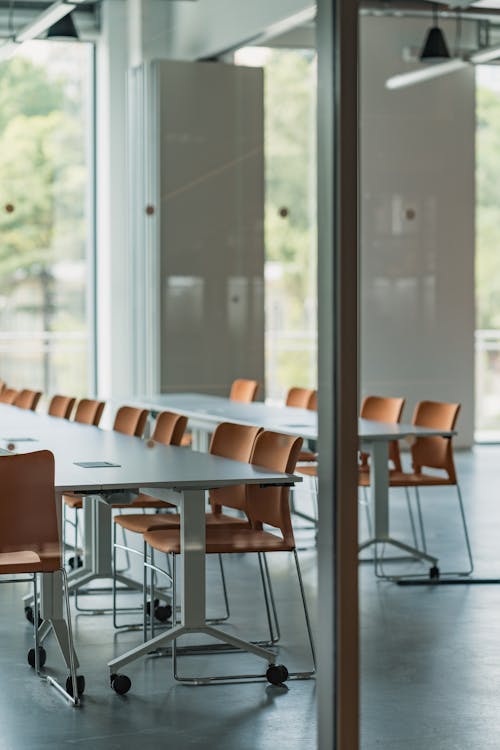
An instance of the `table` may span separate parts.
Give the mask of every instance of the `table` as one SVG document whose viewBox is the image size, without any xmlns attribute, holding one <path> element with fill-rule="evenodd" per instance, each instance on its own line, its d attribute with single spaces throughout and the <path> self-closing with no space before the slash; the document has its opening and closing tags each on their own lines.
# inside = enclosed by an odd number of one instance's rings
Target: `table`
<svg viewBox="0 0 500 750">
<path fill-rule="evenodd" d="M 301 478 L 250 465 L 177 447 L 155 444 L 152 448 L 144 441 L 115 432 L 75 423 L 0 404 L 0 449 L 12 444 L 16 453 L 45 449 L 52 451 L 55 457 L 55 478 L 56 500 L 60 511 L 63 493 L 73 491 L 86 494 L 90 512 L 94 507 L 93 528 L 98 538 L 93 537 L 92 567 L 90 571 L 82 569 L 72 572 L 72 585 L 80 585 L 82 578 L 102 576 L 107 551 L 111 544 L 111 509 L 108 504 L 117 498 L 117 493 L 123 490 L 137 493 L 147 491 L 176 503 L 180 507 L 182 548 L 181 560 L 182 580 L 181 594 L 182 608 L 181 632 L 207 632 L 205 617 L 205 490 L 241 484 L 292 485 Z M 43 640 L 52 629 L 68 666 L 70 657 L 68 645 L 67 626 L 62 613 L 62 588 L 52 575 L 42 575 L 40 614 L 44 621 L 40 635 Z M 210 627 L 208 632 L 215 638 L 253 653 L 274 665 L 275 656 L 272 652 L 231 636 L 219 629 Z M 109 665 L 111 672 L 138 656 L 130 653 L 113 661 Z M 107 462 L 117 465 L 98 468 L 83 468 L 74 462 Z M 108 513 L 101 514 L 101 506 L 107 507 Z M 179 634 L 169 630 L 173 638 Z"/>
<path fill-rule="evenodd" d="M 317 412 L 293 407 L 268 405 L 262 402 L 243 403 L 220 397 L 193 393 L 171 393 L 148 396 L 137 396 L 132 402 L 154 412 L 169 410 L 182 413 L 189 418 L 189 423 L 197 433 L 196 443 L 200 448 L 208 446 L 208 435 L 222 420 L 258 426 L 275 431 L 301 436 L 305 439 L 316 441 L 318 437 L 318 425 Z M 433 568 L 437 567 L 438 558 L 391 537 L 389 519 L 389 482 L 388 443 L 406 438 L 437 436 L 452 437 L 457 431 L 438 430 L 406 424 L 389 424 L 358 418 L 358 435 L 361 449 L 371 454 L 371 491 L 375 516 L 374 536 L 359 545 L 360 551 L 370 546 L 378 544 L 388 544 L 416 558 L 430 563 Z"/>
</svg>

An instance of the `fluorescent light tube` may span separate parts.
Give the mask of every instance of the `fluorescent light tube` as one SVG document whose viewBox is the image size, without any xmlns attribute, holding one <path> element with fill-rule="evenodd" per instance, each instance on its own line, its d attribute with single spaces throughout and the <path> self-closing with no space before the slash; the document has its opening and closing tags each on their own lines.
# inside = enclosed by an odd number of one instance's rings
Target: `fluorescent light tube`
<svg viewBox="0 0 500 750">
<path fill-rule="evenodd" d="M 17 42 L 25 42 L 36 38 L 55 23 L 75 9 L 77 3 L 67 2 L 57 0 L 31 22 L 26 25 L 17 33 L 15 38 Z"/>
<path fill-rule="evenodd" d="M 394 76 L 388 79 L 385 84 L 386 88 L 392 90 L 406 87 L 412 85 L 460 70 L 468 66 L 468 64 L 465 60 L 455 59 L 444 63 L 430 66 L 414 71 Z"/>
<path fill-rule="evenodd" d="M 493 47 L 489 47 L 471 54 L 469 58 L 470 61 L 476 64 L 481 63 L 485 63 L 490 62 L 499 58 L 500 56 L 500 45 Z"/>
</svg>

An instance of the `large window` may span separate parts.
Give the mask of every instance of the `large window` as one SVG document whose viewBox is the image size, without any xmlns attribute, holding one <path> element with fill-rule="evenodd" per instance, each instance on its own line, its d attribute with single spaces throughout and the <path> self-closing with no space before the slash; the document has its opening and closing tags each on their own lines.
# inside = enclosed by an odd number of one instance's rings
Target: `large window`
<svg viewBox="0 0 500 750">
<path fill-rule="evenodd" d="M 92 82 L 93 48 L 89 44 L 37 41 L 22 45 L 16 57 L 0 64 L 0 375 L 12 387 L 40 388 L 46 394 L 63 392 L 82 396 L 93 387 L 93 344 L 91 332 L 93 233 L 92 166 L 93 140 Z"/>
<path fill-rule="evenodd" d="M 477 208 L 476 217 L 476 417 L 476 428 L 480 439 L 497 439 L 500 435 L 500 69 L 496 66 L 482 66 L 477 69 L 477 128 L 476 151 L 477 164 L 476 177 Z"/>
<path fill-rule="evenodd" d="M 266 396 L 273 400 L 282 399 L 289 386 L 317 387 L 317 364 L 316 213 L 316 59 L 314 50 L 302 50 L 259 48 L 245 48 L 236 53 L 236 64 L 261 65 L 265 72 L 265 246 Z"/>
</svg>

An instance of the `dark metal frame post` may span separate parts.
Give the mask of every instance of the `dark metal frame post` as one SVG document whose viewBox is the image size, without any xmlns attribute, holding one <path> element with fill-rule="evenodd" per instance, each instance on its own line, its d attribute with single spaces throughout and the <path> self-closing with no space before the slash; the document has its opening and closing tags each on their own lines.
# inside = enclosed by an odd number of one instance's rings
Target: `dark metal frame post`
<svg viewBox="0 0 500 750">
<path fill-rule="evenodd" d="M 319 594 L 319 750 L 356 750 L 359 746 L 359 681 L 357 543 L 357 461 L 358 359 L 358 82 L 358 3 L 354 0 L 318 0 L 317 30 L 318 50 L 318 238 L 319 358 Z"/>
</svg>

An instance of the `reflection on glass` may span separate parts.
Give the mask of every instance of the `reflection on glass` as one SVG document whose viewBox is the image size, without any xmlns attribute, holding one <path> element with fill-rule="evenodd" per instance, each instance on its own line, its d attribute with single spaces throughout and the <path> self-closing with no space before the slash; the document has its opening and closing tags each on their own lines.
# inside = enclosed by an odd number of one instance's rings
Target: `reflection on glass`
<svg viewBox="0 0 500 750">
<path fill-rule="evenodd" d="M 37 41 L 23 44 L 15 58 L 0 63 L 0 245 L 0 377 L 16 388 L 28 387 L 42 390 L 46 393 L 65 392 L 81 396 L 89 390 L 89 342 L 87 318 L 87 261 L 90 233 L 89 200 L 91 46 L 86 44 Z"/>
</svg>

